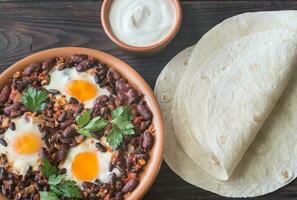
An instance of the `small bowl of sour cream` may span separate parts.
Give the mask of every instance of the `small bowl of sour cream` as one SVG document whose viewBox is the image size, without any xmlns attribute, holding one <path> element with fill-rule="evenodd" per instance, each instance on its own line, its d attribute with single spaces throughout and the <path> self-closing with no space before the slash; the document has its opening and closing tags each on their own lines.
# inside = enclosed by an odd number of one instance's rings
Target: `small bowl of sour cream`
<svg viewBox="0 0 297 200">
<path fill-rule="evenodd" d="M 182 19 L 182 12 L 180 2 L 179 0 L 104 0 L 101 9 L 101 19 L 102 25 L 106 33 L 111 40 L 122 49 L 135 53 L 146 54 L 157 52 L 164 48 L 176 35 L 180 27 Z"/>
</svg>

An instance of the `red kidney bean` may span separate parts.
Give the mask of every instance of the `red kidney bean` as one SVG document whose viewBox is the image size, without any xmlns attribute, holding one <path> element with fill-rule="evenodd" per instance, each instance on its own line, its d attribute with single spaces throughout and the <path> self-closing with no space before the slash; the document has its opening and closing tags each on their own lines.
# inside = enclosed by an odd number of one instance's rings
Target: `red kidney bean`
<svg viewBox="0 0 297 200">
<path fill-rule="evenodd" d="M 83 60 L 79 63 L 76 66 L 76 70 L 80 72 L 86 71 L 87 70 L 96 65 L 97 65 L 98 61 L 97 59 L 93 58 L 89 58 L 85 60 Z"/>
<path fill-rule="evenodd" d="M 91 189 L 92 188 L 97 187 L 97 185 L 91 182 L 83 182 L 82 185 L 83 188 Z"/>
<path fill-rule="evenodd" d="M 123 200 L 124 199 L 123 195 L 125 195 L 121 192 L 118 192 L 115 197 L 115 200 Z"/>
<path fill-rule="evenodd" d="M 94 79 L 97 84 L 99 84 L 104 80 L 102 79 L 101 79 L 99 74 L 97 73 L 94 74 Z"/>
<path fill-rule="evenodd" d="M 59 91 L 55 89 L 49 89 L 48 92 L 53 95 L 57 95 L 60 94 L 60 91 Z"/>
<path fill-rule="evenodd" d="M 4 108 L 4 113 L 10 116 L 11 117 L 16 117 L 21 115 L 22 114 L 21 107 L 22 107 L 20 103 L 18 102 L 17 102 L 13 104 Z"/>
<path fill-rule="evenodd" d="M 22 74 L 25 76 L 29 76 L 30 75 L 34 72 L 38 72 L 41 68 L 41 63 L 33 63 L 31 64 L 27 67 L 25 68 Z"/>
<path fill-rule="evenodd" d="M 127 84 L 125 80 L 121 79 L 120 79 L 118 80 L 117 80 L 115 84 L 117 91 L 121 93 L 125 93 L 128 92 L 129 88 L 130 88 L 128 84 Z"/>
<path fill-rule="evenodd" d="M 76 129 L 72 126 L 68 126 L 62 133 L 62 136 L 66 138 L 72 138 L 76 136 L 77 134 L 77 133 Z"/>
<path fill-rule="evenodd" d="M 61 128 L 63 129 L 69 126 L 74 123 L 74 120 L 72 119 L 67 119 L 69 120 L 65 120 L 65 121 L 61 123 Z"/>
<path fill-rule="evenodd" d="M 14 122 L 10 122 L 8 126 L 10 129 L 14 131 L 16 128 L 15 123 Z"/>
<path fill-rule="evenodd" d="M 5 133 L 6 129 L 4 128 L 0 128 L 0 134 L 1 134 Z"/>
<path fill-rule="evenodd" d="M 127 182 L 122 189 L 123 192 L 128 193 L 126 192 L 131 192 L 138 186 L 139 182 L 140 181 L 135 178 L 133 178 Z"/>
<path fill-rule="evenodd" d="M 88 58 L 88 56 L 84 54 L 76 54 L 72 55 L 70 59 L 74 62 L 79 63 Z"/>
<path fill-rule="evenodd" d="M 58 117 L 58 121 L 61 122 L 65 121 L 67 117 L 67 111 L 63 111 L 61 115 Z"/>
<path fill-rule="evenodd" d="M 135 103 L 139 100 L 139 96 L 137 91 L 135 89 L 131 88 L 127 93 L 127 97 L 129 98 L 128 103 L 131 104 Z"/>
<path fill-rule="evenodd" d="M 56 161 L 59 162 L 63 161 L 66 157 L 69 149 L 69 146 L 64 144 L 63 144 L 61 148 L 57 153 L 56 157 Z"/>
<path fill-rule="evenodd" d="M 56 59 L 58 58 L 54 57 L 50 57 L 52 58 L 49 58 L 42 62 L 42 70 L 48 70 L 52 68 L 56 63 Z"/>
<path fill-rule="evenodd" d="M 110 178 L 110 184 L 114 185 L 116 182 L 116 174 L 115 173 L 111 173 Z"/>
<path fill-rule="evenodd" d="M 49 156 L 48 150 L 44 147 L 42 147 L 39 152 L 40 157 L 43 158 L 48 158 Z"/>
<path fill-rule="evenodd" d="M 120 75 L 117 71 L 112 68 L 109 68 L 107 75 L 107 76 L 111 77 L 116 80 L 120 79 L 121 76 Z"/>
<path fill-rule="evenodd" d="M 70 97 L 69 102 L 71 104 L 79 104 L 79 102 L 76 98 L 72 97 Z"/>
<path fill-rule="evenodd" d="M 142 104 L 138 104 L 136 107 L 137 110 L 142 117 L 146 120 L 151 120 L 152 118 L 152 114 L 150 110 L 148 109 L 146 105 Z"/>
<path fill-rule="evenodd" d="M 59 168 L 59 174 L 63 174 L 67 173 L 67 170 L 65 168 L 61 168 L 60 170 Z"/>
<path fill-rule="evenodd" d="M 75 115 L 79 115 L 84 109 L 84 104 L 80 103 L 79 102 L 76 112 L 75 110 Z"/>
<path fill-rule="evenodd" d="M 64 64 L 64 68 L 70 68 L 75 66 L 76 62 L 70 59 L 66 59 L 65 63 Z"/>
<path fill-rule="evenodd" d="M 95 145 L 98 150 L 102 152 L 106 152 L 106 149 L 104 145 L 103 145 L 99 142 L 98 141 Z"/>
<path fill-rule="evenodd" d="M 105 104 L 107 104 L 105 103 L 109 101 L 109 97 L 105 95 L 104 95 L 97 97 L 95 101 L 95 104 L 99 104 L 100 105 Z"/>
<path fill-rule="evenodd" d="M 103 62 L 98 62 L 98 65 L 96 66 L 96 70 L 105 69 L 107 69 L 106 64 L 102 63 Z"/>
<path fill-rule="evenodd" d="M 4 138 L 0 138 L 0 144 L 6 147 L 7 145 L 7 143 L 5 139 Z"/>
<path fill-rule="evenodd" d="M 0 105 L 2 106 L 8 101 L 11 91 L 11 87 L 10 85 L 6 85 L 2 90 L 0 94 Z"/>
<path fill-rule="evenodd" d="M 2 167 L 0 167 L 0 179 L 2 182 L 5 178 L 6 180 L 7 174 L 4 168 Z"/>
<path fill-rule="evenodd" d="M 143 142 L 142 143 L 142 147 L 148 150 L 150 150 L 152 147 L 154 142 L 154 138 L 153 137 L 149 131 L 145 131 L 144 134 Z"/>
<path fill-rule="evenodd" d="M 12 84 L 13 88 L 17 89 L 17 90 L 21 91 L 25 89 L 28 83 L 24 82 L 26 81 L 20 80 L 18 80 L 14 79 Z"/>
</svg>

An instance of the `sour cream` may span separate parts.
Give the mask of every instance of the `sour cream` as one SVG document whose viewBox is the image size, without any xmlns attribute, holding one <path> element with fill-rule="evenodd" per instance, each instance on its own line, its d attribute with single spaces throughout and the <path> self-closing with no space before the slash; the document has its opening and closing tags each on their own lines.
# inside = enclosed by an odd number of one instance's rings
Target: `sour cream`
<svg viewBox="0 0 297 200">
<path fill-rule="evenodd" d="M 157 43 L 166 37 L 169 33 L 173 27 L 176 19 L 176 14 L 174 6 L 171 0 L 113 0 L 109 12 L 109 23 L 113 33 L 118 39 L 127 44 L 133 46 L 142 47 L 151 45 Z"/>
</svg>

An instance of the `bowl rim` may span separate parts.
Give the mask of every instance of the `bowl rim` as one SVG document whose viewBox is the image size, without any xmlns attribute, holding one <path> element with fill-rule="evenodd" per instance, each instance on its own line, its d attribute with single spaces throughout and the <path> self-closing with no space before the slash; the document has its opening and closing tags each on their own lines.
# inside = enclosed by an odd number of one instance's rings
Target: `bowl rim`
<svg viewBox="0 0 297 200">
<path fill-rule="evenodd" d="M 140 177 L 140 182 L 133 192 L 126 196 L 126 199 L 131 200 L 137 200 L 142 198 L 149 189 L 153 183 L 159 171 L 163 158 L 164 136 L 163 123 L 161 111 L 159 105 L 155 96 L 152 90 L 146 81 L 130 66 L 121 60 L 109 54 L 96 50 L 87 48 L 77 47 L 61 47 L 46 50 L 38 52 L 24 58 L 12 65 L 3 72 L 0 76 L 0 88 L 3 88 L 9 81 L 13 74 L 17 71 L 23 70 L 27 66 L 31 63 L 36 62 L 40 62 L 50 57 L 56 56 L 69 57 L 73 54 L 85 54 L 92 56 L 105 63 L 119 72 L 123 77 L 127 79 L 129 83 L 137 90 L 144 94 L 144 98 L 153 114 L 153 122 L 155 131 L 154 136 L 154 145 L 150 152 L 150 158 L 145 168 Z M 5 199 L 3 196 L 0 199 Z"/>
<path fill-rule="evenodd" d="M 170 42 L 175 36 L 179 30 L 182 22 L 182 10 L 180 0 L 171 0 L 175 8 L 176 12 L 176 19 L 174 24 L 170 32 L 160 41 L 151 45 L 140 47 L 127 44 L 118 39 L 113 33 L 110 26 L 109 21 L 109 9 L 111 4 L 113 0 L 104 0 L 102 4 L 101 11 L 101 23 L 105 32 L 109 38 L 110 39 L 118 46 L 123 49 L 134 52 L 141 53 L 153 51 L 158 49 L 164 46 Z"/>
</svg>

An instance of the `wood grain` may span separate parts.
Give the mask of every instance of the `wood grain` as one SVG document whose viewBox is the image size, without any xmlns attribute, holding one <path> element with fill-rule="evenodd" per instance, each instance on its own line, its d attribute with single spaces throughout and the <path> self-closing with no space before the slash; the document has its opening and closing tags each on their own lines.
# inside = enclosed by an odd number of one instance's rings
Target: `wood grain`
<svg viewBox="0 0 297 200">
<path fill-rule="evenodd" d="M 38 51 L 54 47 L 71 46 L 82 46 L 102 50 L 120 58 L 135 68 L 149 83 L 153 88 L 158 75 L 167 62 L 175 55 L 183 49 L 197 42 L 201 37 L 205 33 L 215 25 L 225 19 L 234 15 L 248 11 L 297 9 L 297 1 L 194 1 L 182 1 L 184 16 L 182 27 L 176 37 L 164 51 L 157 55 L 152 57 L 139 58 L 118 49 L 107 37 L 104 33 L 101 25 L 99 16 L 101 1 L 65 1 L 53 0 L 49 1 L 45 0 L 33 1 L 24 0 L 20 1 L 0 1 L 0 70 L 1 72 L 15 62 L 24 57 Z M 151 189 L 144 198 L 146 200 L 165 200 L 180 199 L 184 200 L 205 199 L 214 200 L 227 199 L 192 186 L 181 179 L 170 170 L 164 162 L 156 181 Z M 259 200 L 268 200 L 272 199 L 289 200 L 297 199 L 297 181 L 294 182 L 283 188 L 271 194 L 261 197 L 253 198 Z"/>
</svg>

